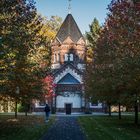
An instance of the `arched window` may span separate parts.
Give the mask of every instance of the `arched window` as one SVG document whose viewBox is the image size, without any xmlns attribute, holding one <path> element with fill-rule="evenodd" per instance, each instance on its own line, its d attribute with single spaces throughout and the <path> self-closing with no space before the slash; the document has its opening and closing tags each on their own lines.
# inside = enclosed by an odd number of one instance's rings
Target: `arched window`
<svg viewBox="0 0 140 140">
<path fill-rule="evenodd" d="M 68 61 L 68 54 L 65 54 L 65 61 Z"/>
<path fill-rule="evenodd" d="M 73 54 L 70 54 L 70 61 L 73 61 Z"/>
<path fill-rule="evenodd" d="M 57 62 L 61 61 L 60 60 L 60 54 L 58 52 L 57 57 Z"/>
<path fill-rule="evenodd" d="M 59 55 L 59 62 L 61 60 L 60 56 L 60 52 Z"/>
<path fill-rule="evenodd" d="M 54 62 L 56 62 L 56 54 L 54 54 Z"/>
<path fill-rule="evenodd" d="M 81 58 L 81 53 L 78 54 L 79 58 Z"/>
</svg>

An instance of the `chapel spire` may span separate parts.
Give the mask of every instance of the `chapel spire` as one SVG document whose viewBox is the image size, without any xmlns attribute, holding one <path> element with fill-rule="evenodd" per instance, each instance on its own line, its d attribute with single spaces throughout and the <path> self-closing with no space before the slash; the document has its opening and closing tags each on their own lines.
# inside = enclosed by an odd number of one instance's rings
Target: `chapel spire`
<svg viewBox="0 0 140 140">
<path fill-rule="evenodd" d="M 68 10 L 68 14 L 71 14 L 71 8 L 72 10 L 71 5 L 71 1 L 73 0 L 68 0 L 69 2 Z"/>
<path fill-rule="evenodd" d="M 68 37 L 70 37 L 74 43 L 78 43 L 76 42 L 81 38 L 83 38 L 83 36 L 80 30 L 73 17 L 71 14 L 68 14 L 60 28 L 56 36 L 57 40 L 58 38 L 60 42 L 62 42 Z"/>
</svg>

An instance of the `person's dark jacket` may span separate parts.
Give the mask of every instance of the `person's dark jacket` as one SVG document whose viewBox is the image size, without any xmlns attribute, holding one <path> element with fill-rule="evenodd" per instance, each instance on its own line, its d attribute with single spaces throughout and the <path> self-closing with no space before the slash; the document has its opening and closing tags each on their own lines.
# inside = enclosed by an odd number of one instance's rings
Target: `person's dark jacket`
<svg viewBox="0 0 140 140">
<path fill-rule="evenodd" d="M 44 111 L 46 112 L 50 112 L 50 107 L 46 104 Z"/>
</svg>

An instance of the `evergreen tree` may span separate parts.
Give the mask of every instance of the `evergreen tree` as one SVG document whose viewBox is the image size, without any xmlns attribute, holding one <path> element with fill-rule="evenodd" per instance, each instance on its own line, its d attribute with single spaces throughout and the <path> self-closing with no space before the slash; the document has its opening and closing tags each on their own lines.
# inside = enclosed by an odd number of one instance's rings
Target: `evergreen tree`
<svg viewBox="0 0 140 140">
<path fill-rule="evenodd" d="M 99 37 L 99 35 L 101 31 L 101 26 L 100 26 L 98 21 L 95 17 L 93 21 L 91 24 L 90 26 L 89 24 L 90 31 L 86 33 L 86 37 L 88 41 L 86 56 L 86 72 L 84 78 L 85 86 L 85 90 L 86 94 L 85 94 L 87 102 L 87 103 L 89 102 L 89 98 L 93 97 L 93 93 L 94 95 L 92 88 L 93 81 L 92 79 L 94 78 L 92 78 L 94 71 L 94 50 L 96 49 L 97 45 L 97 41 Z M 88 106 L 87 104 L 86 106 Z"/>
</svg>

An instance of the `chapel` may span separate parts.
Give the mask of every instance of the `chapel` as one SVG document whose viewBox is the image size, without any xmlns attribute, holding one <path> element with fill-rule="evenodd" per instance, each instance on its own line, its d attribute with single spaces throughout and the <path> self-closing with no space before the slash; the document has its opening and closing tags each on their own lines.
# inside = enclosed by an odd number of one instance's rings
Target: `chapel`
<svg viewBox="0 0 140 140">
<path fill-rule="evenodd" d="M 51 111 L 52 113 L 61 112 L 68 114 L 70 114 L 76 112 L 85 112 L 85 108 L 89 108 L 91 112 L 92 111 L 103 111 L 103 107 L 102 103 L 99 102 L 95 103 L 90 102 L 89 100 L 87 101 L 85 97 L 84 84 L 84 75 L 86 68 L 85 63 L 86 65 L 86 43 L 85 39 L 80 30 L 71 13 L 71 6 L 69 2 L 69 12 L 62 24 L 59 30 L 54 39 L 51 43 L 51 75 L 53 78 L 53 84 L 56 85 L 53 90 L 54 90 L 54 94 L 52 95 L 50 99 L 45 101 L 46 102 L 51 106 Z M 36 101 L 35 103 L 34 110 L 36 112 L 43 111 L 44 107 L 44 102 L 42 105 L 40 101 Z M 71 0 L 69 0 L 70 3 Z"/>
<path fill-rule="evenodd" d="M 53 100 L 53 105 L 56 110 L 56 112 L 64 112 L 67 114 L 71 114 L 71 112 L 81 112 L 85 106 L 84 95 L 84 87 L 83 78 L 85 67 L 85 61 L 86 43 L 84 38 L 75 21 L 72 15 L 72 14 L 69 13 L 66 17 L 57 34 L 51 45 L 52 56 L 51 61 L 52 66 L 51 64 L 52 73 L 54 78 L 54 82 L 56 85 L 55 91 L 55 95 L 56 95 Z"/>
</svg>

